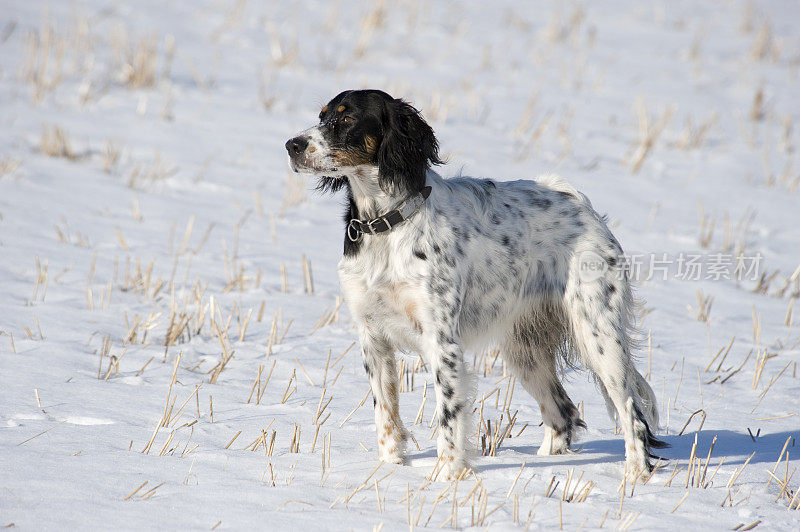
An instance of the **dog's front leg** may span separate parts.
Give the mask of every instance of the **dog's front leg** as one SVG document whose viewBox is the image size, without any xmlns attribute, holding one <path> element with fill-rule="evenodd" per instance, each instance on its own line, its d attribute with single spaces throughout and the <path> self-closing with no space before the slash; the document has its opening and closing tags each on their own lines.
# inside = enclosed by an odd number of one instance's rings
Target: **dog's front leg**
<svg viewBox="0 0 800 532">
<path fill-rule="evenodd" d="M 399 415 L 398 378 L 394 350 L 389 342 L 384 339 L 373 335 L 364 325 L 360 334 L 362 350 L 362 358 L 365 370 L 370 382 L 373 397 L 375 421 L 378 439 L 378 456 L 380 460 L 391 463 L 402 463 L 404 457 L 407 434 Z"/>
<path fill-rule="evenodd" d="M 434 378 L 439 426 L 439 432 L 437 441 L 438 461 L 442 477 L 451 480 L 458 477 L 469 466 L 465 455 L 466 427 L 468 419 L 467 402 L 469 378 L 466 371 L 460 346 L 455 342 L 450 334 L 443 331 L 439 335 L 434 348 L 429 351 Z"/>
</svg>

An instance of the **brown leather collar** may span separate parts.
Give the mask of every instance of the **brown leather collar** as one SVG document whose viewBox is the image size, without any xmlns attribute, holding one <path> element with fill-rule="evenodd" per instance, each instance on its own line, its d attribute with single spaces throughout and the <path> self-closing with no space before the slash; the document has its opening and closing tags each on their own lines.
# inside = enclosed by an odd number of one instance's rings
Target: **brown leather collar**
<svg viewBox="0 0 800 532">
<path fill-rule="evenodd" d="M 401 205 L 385 214 L 367 221 L 363 221 L 358 219 L 353 218 L 348 222 L 347 231 L 347 236 L 352 242 L 356 242 L 360 240 L 364 234 L 377 234 L 389 231 L 396 226 L 415 214 L 422 206 L 431 193 L 431 186 L 426 186 L 418 193 L 404 201 Z"/>
</svg>

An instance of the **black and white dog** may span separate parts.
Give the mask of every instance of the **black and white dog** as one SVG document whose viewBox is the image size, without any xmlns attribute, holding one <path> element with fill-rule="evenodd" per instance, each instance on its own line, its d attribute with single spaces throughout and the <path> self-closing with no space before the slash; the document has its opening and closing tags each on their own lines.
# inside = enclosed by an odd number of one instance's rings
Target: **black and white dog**
<svg viewBox="0 0 800 532">
<path fill-rule="evenodd" d="M 396 350 L 413 350 L 427 359 L 434 375 L 439 427 L 437 453 L 448 478 L 457 477 L 468 465 L 465 453 L 473 381 L 464 363 L 463 351 L 498 342 L 507 365 L 526 390 L 539 402 L 546 431 L 538 454 L 567 453 L 575 428 L 585 426 L 557 376 L 558 367 L 577 358 L 594 373 L 611 415 L 619 420 L 626 443 L 626 472 L 632 479 L 651 470 L 650 448 L 666 446 L 650 432 L 659 422 L 653 389 L 636 370 L 631 359 L 633 299 L 621 247 L 587 198 L 557 176 L 542 176 L 533 181 L 500 182 L 467 178 L 443 179 L 429 167 L 440 162 L 435 134 L 414 107 L 379 90 L 343 91 L 320 110 L 320 123 L 286 142 L 292 170 L 318 175 L 320 188 L 333 192 L 346 187 L 348 198 L 343 256 L 338 269 L 343 295 L 358 326 L 363 362 L 373 393 L 380 460 L 396 463 L 403 461 L 407 433 L 399 416 Z"/>
</svg>

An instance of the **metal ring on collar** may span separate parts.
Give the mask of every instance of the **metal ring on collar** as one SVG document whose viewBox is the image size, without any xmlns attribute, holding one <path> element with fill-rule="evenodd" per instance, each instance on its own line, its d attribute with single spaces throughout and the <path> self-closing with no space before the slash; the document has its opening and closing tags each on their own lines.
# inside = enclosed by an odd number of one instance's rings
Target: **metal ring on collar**
<svg viewBox="0 0 800 532">
<path fill-rule="evenodd" d="M 353 242 L 357 242 L 363 237 L 363 233 L 357 228 L 355 224 L 356 220 L 352 218 L 348 224 L 346 233 L 349 240 Z"/>
</svg>

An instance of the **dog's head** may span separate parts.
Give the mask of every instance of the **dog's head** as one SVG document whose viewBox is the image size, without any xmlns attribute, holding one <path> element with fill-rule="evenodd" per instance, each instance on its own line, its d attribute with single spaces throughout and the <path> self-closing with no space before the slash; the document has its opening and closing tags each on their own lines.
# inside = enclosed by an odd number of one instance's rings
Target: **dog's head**
<svg viewBox="0 0 800 532">
<path fill-rule="evenodd" d="M 320 123 L 286 142 L 291 167 L 294 171 L 314 174 L 320 178 L 320 189 L 335 191 L 345 185 L 347 179 L 371 180 L 375 182 L 362 184 L 379 186 L 384 192 L 416 192 L 425 186 L 425 173 L 431 164 L 440 164 L 437 141 L 431 128 L 410 104 L 378 90 L 343 91 L 323 107 L 319 115 Z"/>
</svg>

